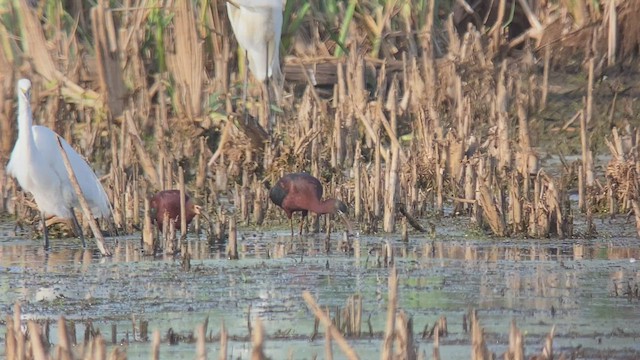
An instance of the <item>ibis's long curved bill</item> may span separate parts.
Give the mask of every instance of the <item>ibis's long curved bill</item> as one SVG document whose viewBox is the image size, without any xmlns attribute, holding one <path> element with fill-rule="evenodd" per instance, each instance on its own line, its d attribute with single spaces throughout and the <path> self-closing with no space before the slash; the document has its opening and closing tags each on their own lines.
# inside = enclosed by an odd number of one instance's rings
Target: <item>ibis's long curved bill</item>
<svg viewBox="0 0 640 360">
<path fill-rule="evenodd" d="M 203 211 L 201 206 L 195 206 L 196 214 L 202 217 L 210 224 L 212 224 L 212 222 L 207 214 Z"/>
<path fill-rule="evenodd" d="M 348 219 L 346 214 L 340 211 L 337 211 L 337 212 L 340 216 L 344 222 L 348 233 L 353 233 L 352 226 L 349 220 Z"/>
</svg>

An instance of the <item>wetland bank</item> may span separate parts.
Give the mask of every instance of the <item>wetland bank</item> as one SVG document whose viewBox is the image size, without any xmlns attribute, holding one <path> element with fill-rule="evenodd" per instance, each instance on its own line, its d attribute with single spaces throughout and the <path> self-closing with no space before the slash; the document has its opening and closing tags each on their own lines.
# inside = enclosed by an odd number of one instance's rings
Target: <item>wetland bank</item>
<svg viewBox="0 0 640 360">
<path fill-rule="evenodd" d="M 5 165 L 16 136 L 15 80 L 27 76 L 33 83 L 32 105 L 36 121 L 57 131 L 93 166 L 108 194 L 119 234 L 106 237 L 113 256 L 101 258 L 92 244 L 85 250 L 62 223 L 56 227 L 61 239 L 52 240 L 52 250 L 46 253 L 38 240 L 36 204 L 0 169 L 3 218 L 0 227 L 0 260 L 5 357 L 21 352 L 22 326 L 28 329 L 28 353 L 39 359 L 36 331 L 46 330 L 53 345 L 42 349 L 58 359 L 67 356 L 72 342 L 76 357 L 91 347 L 125 350 L 128 357 L 149 357 L 160 343 L 160 356 L 270 358 L 349 357 L 349 348 L 361 358 L 389 358 L 394 350 L 400 357 L 487 358 L 490 352 L 516 359 L 523 353 L 558 358 L 638 358 L 638 222 L 638 53 L 637 4 L 633 1 L 560 4 L 525 1 L 437 4 L 433 1 L 331 2 L 286 1 L 280 50 L 285 79 L 279 103 L 265 106 L 257 84 L 251 84 L 247 104 L 242 104 L 243 52 L 238 50 L 222 1 L 86 3 L 14 0 L 0 13 L 1 155 Z M 322 180 L 326 196 L 344 200 L 357 229 L 344 248 L 341 224 L 328 217 L 308 224 L 306 235 L 290 237 L 285 215 L 268 201 L 268 187 L 284 174 L 305 170 Z M 179 248 L 150 236 L 145 199 L 158 190 L 182 187 L 209 213 L 212 224 L 200 221 Z M 331 316 L 335 326 L 314 325 L 318 316 L 305 291 Z M 238 260 L 229 260 L 228 244 L 236 244 Z M 60 314 L 73 323 L 57 324 Z"/>
</svg>

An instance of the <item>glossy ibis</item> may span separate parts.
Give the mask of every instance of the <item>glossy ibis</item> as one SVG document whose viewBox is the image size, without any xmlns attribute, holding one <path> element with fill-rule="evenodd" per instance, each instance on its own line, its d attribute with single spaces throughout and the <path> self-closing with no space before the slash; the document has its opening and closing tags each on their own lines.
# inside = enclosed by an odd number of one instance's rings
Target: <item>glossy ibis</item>
<svg viewBox="0 0 640 360">
<path fill-rule="evenodd" d="M 170 219 L 175 219 L 176 224 L 179 224 L 181 220 L 180 215 L 181 211 L 180 206 L 180 191 L 174 189 L 172 190 L 165 190 L 157 192 L 150 200 L 150 209 L 152 221 L 155 221 L 159 230 L 162 231 L 163 227 L 164 213 L 167 212 Z M 185 208 L 187 225 L 189 225 L 193 218 L 197 215 L 204 215 L 200 206 L 194 204 L 188 195 L 185 192 Z"/>
<path fill-rule="evenodd" d="M 303 214 L 300 224 L 300 234 L 302 234 L 302 229 L 305 218 L 310 210 L 318 215 L 331 213 L 332 214 L 336 213 L 340 215 L 344 221 L 347 227 L 347 231 L 351 231 L 351 226 L 346 216 L 348 209 L 346 205 L 341 201 L 333 198 L 322 200 L 323 190 L 321 183 L 318 179 L 306 173 L 292 173 L 284 176 L 271 188 L 269 196 L 272 202 L 283 209 L 290 220 L 291 232 L 293 237 L 293 223 L 292 216 L 293 212 L 299 211 Z"/>
<path fill-rule="evenodd" d="M 17 84 L 18 106 L 18 137 L 6 169 L 8 174 L 16 178 L 21 187 L 25 190 L 32 193 L 41 214 L 45 249 L 49 249 L 48 231 L 45 220 L 45 216 L 55 216 L 72 220 L 76 232 L 82 240 L 83 246 L 86 246 L 83 234 L 76 217 L 73 208 L 79 206 L 79 200 L 70 181 L 69 176 L 64 164 L 57 140 L 59 138 L 68 157 L 83 194 L 95 216 L 109 217 L 111 213 L 111 207 L 104 189 L 95 174 L 87 163 L 65 140 L 49 128 L 42 126 L 33 125 L 33 116 L 30 103 L 31 89 L 31 82 L 27 79 L 20 79 Z"/>
</svg>

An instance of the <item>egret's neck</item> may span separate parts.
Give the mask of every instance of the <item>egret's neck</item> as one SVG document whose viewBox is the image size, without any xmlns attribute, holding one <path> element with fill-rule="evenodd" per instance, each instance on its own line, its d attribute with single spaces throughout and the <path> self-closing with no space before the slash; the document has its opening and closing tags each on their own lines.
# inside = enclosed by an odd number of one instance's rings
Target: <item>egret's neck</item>
<svg viewBox="0 0 640 360">
<path fill-rule="evenodd" d="M 28 136 L 32 138 L 31 130 L 32 124 L 32 112 L 30 103 L 23 97 L 20 97 L 19 100 L 18 121 L 19 127 L 19 132 L 18 136 Z"/>
</svg>

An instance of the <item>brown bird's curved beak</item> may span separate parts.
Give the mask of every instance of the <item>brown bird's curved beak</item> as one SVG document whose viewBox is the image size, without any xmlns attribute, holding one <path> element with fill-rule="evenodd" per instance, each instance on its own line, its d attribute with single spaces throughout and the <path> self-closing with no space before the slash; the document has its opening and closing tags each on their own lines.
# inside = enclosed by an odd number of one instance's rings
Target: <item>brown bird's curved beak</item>
<svg viewBox="0 0 640 360">
<path fill-rule="evenodd" d="M 349 234 L 353 233 L 352 226 L 347 216 L 344 212 L 340 211 L 337 211 L 337 212 L 344 222 L 347 229 L 347 233 Z"/>
</svg>

